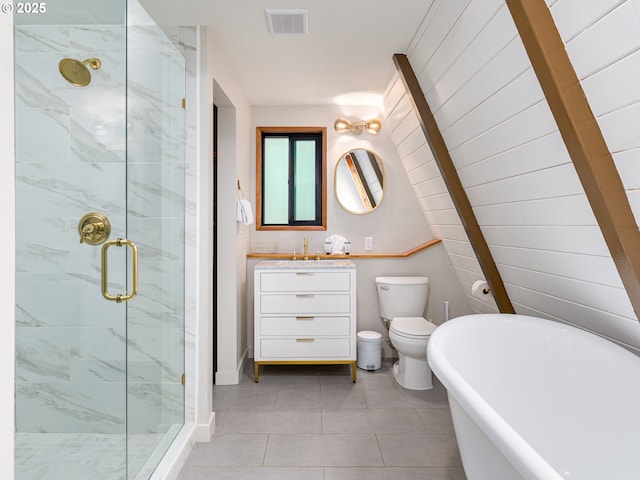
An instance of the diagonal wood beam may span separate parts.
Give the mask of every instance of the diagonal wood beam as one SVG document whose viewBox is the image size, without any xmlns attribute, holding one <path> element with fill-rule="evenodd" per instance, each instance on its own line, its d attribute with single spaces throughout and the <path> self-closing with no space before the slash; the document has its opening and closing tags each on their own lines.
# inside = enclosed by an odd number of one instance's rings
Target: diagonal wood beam
<svg viewBox="0 0 640 480">
<path fill-rule="evenodd" d="M 640 233 L 613 158 L 607 146 L 597 121 L 591 109 L 545 0 L 506 0 L 534 70 L 550 107 L 587 197 L 636 314 L 640 320 Z"/>
<path fill-rule="evenodd" d="M 402 54 L 394 54 L 393 60 L 417 115 L 418 119 L 435 159 L 470 242 L 479 262 L 480 266 L 493 294 L 497 305 L 501 313 L 515 313 L 501 277 L 477 220 L 443 138 L 434 118 L 423 92 L 406 55 Z"/>
</svg>

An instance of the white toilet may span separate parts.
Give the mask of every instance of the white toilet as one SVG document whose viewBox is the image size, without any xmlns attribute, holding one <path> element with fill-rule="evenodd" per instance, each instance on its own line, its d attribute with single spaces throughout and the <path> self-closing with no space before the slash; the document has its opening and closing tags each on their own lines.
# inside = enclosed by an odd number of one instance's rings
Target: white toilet
<svg viewBox="0 0 640 480">
<path fill-rule="evenodd" d="M 376 282 L 379 304 L 379 309 L 383 322 L 389 327 L 389 338 L 394 347 L 398 351 L 399 359 L 393 366 L 393 373 L 396 380 L 402 387 L 412 390 L 424 390 L 432 388 L 432 373 L 427 361 L 426 351 L 430 336 L 437 326 L 422 317 L 426 305 L 429 286 L 428 277 L 377 277 Z"/>
</svg>

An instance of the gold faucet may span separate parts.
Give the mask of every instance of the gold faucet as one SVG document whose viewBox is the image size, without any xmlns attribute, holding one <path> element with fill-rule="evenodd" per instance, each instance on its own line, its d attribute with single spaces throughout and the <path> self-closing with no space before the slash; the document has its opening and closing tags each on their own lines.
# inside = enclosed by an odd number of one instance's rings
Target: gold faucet
<svg viewBox="0 0 640 480">
<path fill-rule="evenodd" d="M 304 260 L 307 261 L 308 259 L 308 240 L 306 234 L 304 237 Z"/>
</svg>

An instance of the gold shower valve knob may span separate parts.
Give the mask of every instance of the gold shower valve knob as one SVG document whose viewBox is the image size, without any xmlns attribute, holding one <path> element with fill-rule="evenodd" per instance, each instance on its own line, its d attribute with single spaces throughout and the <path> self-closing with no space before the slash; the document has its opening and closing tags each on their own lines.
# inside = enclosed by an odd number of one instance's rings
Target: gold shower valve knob
<svg viewBox="0 0 640 480">
<path fill-rule="evenodd" d="M 83 216 L 78 223 L 78 231 L 80 238 L 80 243 L 86 243 L 92 245 L 98 245 L 104 243 L 108 238 L 111 232 L 111 227 L 110 222 L 106 216 L 97 212 L 91 212 Z"/>
</svg>

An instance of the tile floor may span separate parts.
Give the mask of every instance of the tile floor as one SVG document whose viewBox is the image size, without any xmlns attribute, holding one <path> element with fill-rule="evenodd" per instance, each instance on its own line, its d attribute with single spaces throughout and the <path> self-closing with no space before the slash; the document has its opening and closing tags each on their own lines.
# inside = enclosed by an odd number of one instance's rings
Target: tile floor
<svg viewBox="0 0 640 480">
<path fill-rule="evenodd" d="M 238 386 L 214 386 L 213 405 L 216 414 L 216 428 L 210 442 L 196 444 L 177 480 L 465 480 L 451 420 L 445 390 L 437 380 L 432 390 L 422 392 L 405 390 L 396 383 L 391 372 L 392 360 L 385 359 L 380 370 L 369 372 L 358 369 L 358 381 L 352 384 L 349 368 L 345 366 L 261 366 L 259 383 L 253 382 L 253 364 L 248 365 L 242 381 Z"/>
</svg>

